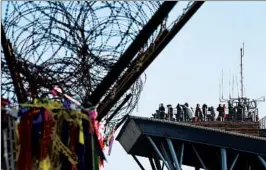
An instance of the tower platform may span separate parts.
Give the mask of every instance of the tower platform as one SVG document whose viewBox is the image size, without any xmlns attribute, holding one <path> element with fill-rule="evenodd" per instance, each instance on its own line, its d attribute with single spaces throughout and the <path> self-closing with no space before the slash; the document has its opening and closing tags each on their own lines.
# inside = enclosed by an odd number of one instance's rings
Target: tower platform
<svg viewBox="0 0 266 170">
<path fill-rule="evenodd" d="M 255 136 L 259 136 L 260 132 L 260 126 L 259 122 L 254 122 L 236 121 L 223 121 L 225 122 L 217 121 L 202 121 L 197 122 L 188 122 L 193 125 L 206 127 L 228 131 L 244 134 Z"/>
<path fill-rule="evenodd" d="M 181 165 L 186 165 L 194 167 L 197 169 L 201 168 L 211 170 L 234 170 L 266 170 L 266 138 L 248 135 L 239 133 L 199 126 L 191 124 L 157 119 L 130 116 L 123 126 L 117 138 L 120 143 L 128 154 L 132 155 L 142 170 L 144 169 L 138 160 L 136 156 L 144 157 L 149 159 L 153 170 L 158 170 L 163 169 L 164 165 L 168 170 L 181 170 Z"/>
</svg>

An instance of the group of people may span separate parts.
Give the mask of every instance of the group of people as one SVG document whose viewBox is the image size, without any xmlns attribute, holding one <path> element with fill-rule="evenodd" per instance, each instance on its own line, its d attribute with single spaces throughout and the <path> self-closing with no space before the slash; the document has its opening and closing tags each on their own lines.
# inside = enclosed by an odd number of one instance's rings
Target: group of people
<svg viewBox="0 0 266 170">
<path fill-rule="evenodd" d="M 225 103 L 224 105 L 220 104 L 219 105 L 216 109 L 217 113 L 218 111 L 218 116 L 215 120 L 216 114 L 215 110 L 213 106 L 209 107 L 205 104 L 204 103 L 201 108 L 200 104 L 197 104 L 195 110 L 186 103 L 184 105 L 180 104 L 178 104 L 175 108 L 176 111 L 174 113 L 174 108 L 170 104 L 166 106 L 167 108 L 167 112 L 162 102 L 159 106 L 158 110 L 153 114 L 152 115 L 153 118 L 169 120 L 176 121 L 212 121 L 216 120 L 223 121 L 226 116 L 225 112 L 226 108 Z"/>
</svg>

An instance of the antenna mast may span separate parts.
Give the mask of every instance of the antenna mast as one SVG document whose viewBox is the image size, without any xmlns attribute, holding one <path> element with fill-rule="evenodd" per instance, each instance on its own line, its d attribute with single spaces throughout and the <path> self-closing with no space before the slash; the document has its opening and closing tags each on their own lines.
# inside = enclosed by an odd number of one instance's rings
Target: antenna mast
<svg viewBox="0 0 266 170">
<path fill-rule="evenodd" d="M 222 99 L 224 99 L 223 94 L 223 83 L 224 85 L 223 80 L 223 68 L 222 70 Z"/>
<path fill-rule="evenodd" d="M 243 44 L 242 48 L 240 48 L 240 80 L 239 82 L 238 77 L 234 74 L 232 82 L 232 96 L 234 93 L 234 86 L 236 82 L 237 94 L 237 98 L 232 97 L 231 99 L 230 95 L 231 95 L 229 91 L 229 100 L 221 99 L 220 98 L 220 102 L 228 102 L 228 106 L 229 105 L 233 108 L 237 108 L 237 111 L 235 112 L 231 108 L 231 112 L 229 109 L 229 115 L 232 114 L 236 116 L 230 118 L 233 120 L 242 121 L 258 121 L 259 115 L 257 102 L 265 102 L 265 97 L 262 97 L 258 99 L 252 99 L 245 97 L 244 96 L 244 86 L 243 67 L 244 47 L 244 41 Z M 222 92 L 223 90 L 223 69 L 222 71 L 222 84 L 219 83 L 219 90 L 221 90 L 221 84 L 222 86 Z M 229 90 L 230 92 L 231 81 L 229 81 Z M 239 83 L 240 81 L 240 91 L 239 88 Z"/>
<path fill-rule="evenodd" d="M 235 86 L 234 74 L 233 74 L 232 87 L 232 95 L 234 98 L 234 84 Z"/>
<path fill-rule="evenodd" d="M 240 58 L 241 56 L 240 61 L 240 75 L 241 81 L 240 79 L 241 89 L 241 98 L 245 97 L 244 96 L 244 89 L 243 78 L 244 80 L 243 75 L 243 64 L 244 50 L 244 42 L 243 44 L 243 48 L 240 49 Z"/>
</svg>

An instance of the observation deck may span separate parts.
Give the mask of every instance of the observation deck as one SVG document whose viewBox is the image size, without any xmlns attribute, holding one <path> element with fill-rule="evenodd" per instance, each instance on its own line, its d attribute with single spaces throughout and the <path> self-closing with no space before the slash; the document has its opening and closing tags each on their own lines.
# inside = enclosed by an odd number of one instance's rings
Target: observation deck
<svg viewBox="0 0 266 170">
<path fill-rule="evenodd" d="M 153 170 L 158 170 L 163 169 L 164 165 L 168 170 L 181 170 L 181 165 L 185 165 L 194 167 L 197 169 L 201 168 L 211 170 L 225 170 L 229 169 L 242 170 L 248 170 L 251 168 L 257 170 L 266 170 L 266 138 L 259 137 L 259 127 L 256 132 L 257 133 L 248 131 L 245 135 L 242 130 L 236 130 L 239 125 L 226 122 L 200 122 L 188 123 L 139 117 L 130 116 L 123 126 L 117 138 L 120 143 L 128 154 L 131 154 L 142 170 L 145 169 L 138 160 L 136 156 L 147 157 Z M 253 126 L 260 127 L 258 122 L 250 122 L 250 128 Z M 224 128 L 223 125 L 229 126 Z"/>
</svg>

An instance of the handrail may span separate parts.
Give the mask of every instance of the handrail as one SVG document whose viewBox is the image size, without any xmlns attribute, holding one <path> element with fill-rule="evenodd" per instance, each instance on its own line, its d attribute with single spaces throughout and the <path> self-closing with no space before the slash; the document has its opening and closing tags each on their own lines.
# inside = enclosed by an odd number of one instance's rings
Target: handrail
<svg viewBox="0 0 266 170">
<path fill-rule="evenodd" d="M 245 121 L 246 119 L 250 121 L 250 120 L 254 122 L 259 122 L 258 117 L 258 109 L 255 109 L 253 113 L 250 115 L 246 115 L 246 113 L 244 117 Z M 229 115 L 229 110 L 227 107 L 225 110 L 225 115 L 227 115 L 229 116 L 226 116 L 226 120 L 230 121 L 234 120 L 238 120 L 238 118 L 234 116 L 238 116 L 234 114 Z M 263 121 L 261 118 L 260 126 L 261 128 L 266 129 L 266 119 L 264 116 Z M 215 119 L 219 117 L 218 114 L 219 116 L 218 112 L 219 113 L 215 108 L 214 110 L 215 114 L 213 118 Z M 207 110 L 206 115 L 206 119 L 209 115 L 213 115 L 211 113 L 212 111 Z M 176 108 L 173 108 L 173 115 L 176 115 L 178 112 Z M 195 108 L 190 107 L 192 110 L 192 115 L 195 116 Z M 168 109 L 166 109 L 165 114 L 169 113 L 168 112 Z M 153 117 L 156 113 L 152 113 Z M 243 117 L 242 120 L 243 122 Z"/>
<path fill-rule="evenodd" d="M 262 129 L 266 129 L 266 116 L 265 116 L 259 120 L 260 128 Z"/>
<path fill-rule="evenodd" d="M 227 107 L 225 110 L 225 114 L 229 114 L 229 110 Z M 174 115 L 176 112 L 177 114 L 177 109 L 175 108 L 173 108 Z M 195 113 L 196 108 L 194 107 L 190 107 L 188 108 L 192 108 Z M 217 113 L 219 112 L 215 109 L 217 108 L 214 108 L 215 113 Z M 207 114 L 210 114 L 210 111 L 207 110 Z M 265 118 L 266 118 L 266 116 L 263 118 L 259 120 L 261 120 Z M 165 109 L 167 110 L 167 108 Z M 166 112 L 167 112 L 168 111 L 166 111 Z"/>
</svg>

